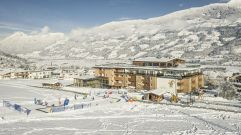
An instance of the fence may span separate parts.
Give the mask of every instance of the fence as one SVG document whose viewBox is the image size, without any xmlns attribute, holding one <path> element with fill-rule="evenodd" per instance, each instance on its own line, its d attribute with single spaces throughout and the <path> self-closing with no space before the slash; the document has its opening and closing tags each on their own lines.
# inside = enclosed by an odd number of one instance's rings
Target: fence
<svg viewBox="0 0 241 135">
<path fill-rule="evenodd" d="M 19 112 L 24 113 L 27 115 L 29 115 L 31 111 L 31 110 L 21 106 L 21 105 L 11 103 L 10 101 L 3 100 L 3 106 L 6 107 L 10 109 L 14 109 L 14 110 Z"/>
<path fill-rule="evenodd" d="M 51 107 L 51 112 L 62 112 L 68 110 L 74 110 L 87 108 L 91 107 L 91 103 L 82 103 L 80 104 L 76 104 L 69 106 L 63 106 L 55 107 Z"/>
</svg>

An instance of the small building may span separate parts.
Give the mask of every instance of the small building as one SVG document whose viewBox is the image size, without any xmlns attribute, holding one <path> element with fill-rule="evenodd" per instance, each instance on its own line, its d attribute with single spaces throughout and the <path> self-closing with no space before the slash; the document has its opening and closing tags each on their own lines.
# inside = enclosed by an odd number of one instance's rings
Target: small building
<svg viewBox="0 0 241 135">
<path fill-rule="evenodd" d="M 11 77 L 11 71 L 7 70 L 1 70 L 0 73 L 0 79 L 10 79 Z"/>
<path fill-rule="evenodd" d="M 11 71 L 10 74 L 10 78 L 13 79 L 28 79 L 29 73 L 29 71 L 27 70 L 18 69 L 18 70 Z"/>
<path fill-rule="evenodd" d="M 60 78 L 61 74 L 61 71 L 59 70 L 53 70 L 51 73 L 51 78 L 57 79 Z"/>
<path fill-rule="evenodd" d="M 50 78 L 51 76 L 51 71 L 49 70 L 40 70 L 36 71 L 29 71 L 29 75 L 28 78 L 33 79 L 39 79 Z"/>
<path fill-rule="evenodd" d="M 77 78 L 74 78 L 74 86 L 79 87 L 88 87 L 97 88 L 101 87 L 101 79 L 97 77 L 89 75 L 84 75 L 86 76 L 81 76 Z"/>
<path fill-rule="evenodd" d="M 144 94 L 144 100 L 149 100 L 155 102 L 160 102 L 163 98 L 163 93 L 164 95 L 163 90 L 159 89 L 155 89 L 157 90 L 152 90 L 145 93 Z"/>
<path fill-rule="evenodd" d="M 163 100 L 164 99 L 167 101 L 173 102 L 177 102 L 177 95 L 173 94 L 175 93 L 171 93 L 167 90 L 161 89 L 155 89 L 157 90 L 152 90 L 145 93 L 144 94 L 144 98 L 145 100 L 149 100 L 155 102 L 159 102 Z"/>
<path fill-rule="evenodd" d="M 62 68 L 60 74 L 60 78 L 65 78 L 66 79 L 79 77 L 81 74 L 81 70 L 80 69 L 70 68 Z"/>
<path fill-rule="evenodd" d="M 45 88 L 55 89 L 59 89 L 63 87 L 63 86 L 60 82 L 56 82 L 54 83 L 42 83 L 42 87 Z"/>
</svg>

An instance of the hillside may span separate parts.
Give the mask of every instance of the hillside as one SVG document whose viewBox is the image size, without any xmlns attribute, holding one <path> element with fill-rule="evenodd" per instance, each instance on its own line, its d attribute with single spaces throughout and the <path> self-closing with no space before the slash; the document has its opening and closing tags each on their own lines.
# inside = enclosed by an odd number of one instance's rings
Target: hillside
<svg viewBox="0 0 241 135">
<path fill-rule="evenodd" d="M 23 67 L 27 64 L 27 60 L 24 59 L 17 56 L 12 55 L 5 53 L 1 51 L 0 52 L 0 68 L 19 68 Z"/>
<path fill-rule="evenodd" d="M 151 56 L 159 57 L 168 56 L 191 58 L 221 57 L 227 60 L 231 59 L 238 60 L 240 55 L 241 49 L 241 1 L 237 0 L 233 0 L 228 3 L 214 4 L 197 8 L 193 8 L 176 12 L 160 17 L 143 20 L 132 20 L 108 23 L 100 26 L 88 29 L 78 29 L 68 34 L 63 35 L 59 33 L 59 38 L 54 37 L 50 40 L 42 38 L 40 39 L 45 41 L 44 43 L 23 41 L 32 49 L 26 51 L 21 48 L 13 50 L 14 49 L 4 48 L 4 51 L 26 57 L 47 58 L 66 59 L 70 58 L 79 59 L 124 59 Z M 7 38 L 0 42 L 0 46 L 9 46 L 13 45 L 17 46 L 23 44 L 17 40 L 13 43 L 13 39 L 9 40 Z M 24 34 L 25 38 L 32 41 L 31 35 Z M 35 47 L 38 43 L 42 47 Z"/>
</svg>

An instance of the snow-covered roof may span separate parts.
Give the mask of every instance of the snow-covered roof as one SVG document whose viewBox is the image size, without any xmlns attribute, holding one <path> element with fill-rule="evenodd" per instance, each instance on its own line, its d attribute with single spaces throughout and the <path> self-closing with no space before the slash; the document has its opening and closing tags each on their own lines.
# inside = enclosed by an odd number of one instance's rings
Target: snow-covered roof
<svg viewBox="0 0 241 135">
<path fill-rule="evenodd" d="M 162 89 L 156 89 L 154 90 L 153 90 L 146 92 L 147 94 L 151 93 L 159 96 L 164 95 L 162 94 L 166 93 L 166 91 Z"/>
<path fill-rule="evenodd" d="M 11 70 L 0 70 L 0 75 L 3 75 L 11 72 Z"/>
<path fill-rule="evenodd" d="M 139 68 L 139 66 L 131 65 L 132 64 L 118 63 L 112 63 L 108 64 L 98 65 L 94 66 L 94 68 L 100 68 L 98 67 L 105 68 Z"/>
<path fill-rule="evenodd" d="M 83 75 L 85 76 L 81 76 L 74 79 L 88 80 L 91 79 L 95 79 L 96 77 L 92 75 Z"/>
<path fill-rule="evenodd" d="M 46 83 L 51 84 L 60 83 L 65 86 L 72 84 L 73 84 L 73 81 L 71 80 L 45 80 L 41 83 Z"/>
<path fill-rule="evenodd" d="M 145 57 L 147 58 L 142 58 L 136 59 L 133 61 L 138 61 L 151 62 L 168 62 L 173 60 L 177 58 L 163 58 L 149 57 Z"/>
<path fill-rule="evenodd" d="M 200 70 L 200 68 L 194 68 L 182 67 L 179 67 L 175 68 L 162 68 L 163 72 L 164 70 L 167 71 L 191 71 Z"/>
<path fill-rule="evenodd" d="M 199 68 L 189 68 L 183 67 L 167 68 L 163 68 L 148 66 L 144 66 L 142 67 L 133 65 L 125 64 L 106 64 L 104 65 L 97 65 L 93 68 L 110 68 L 110 69 L 114 68 L 119 69 L 117 68 L 122 69 L 141 69 L 146 70 L 161 71 L 181 71 L 183 72 L 188 71 L 186 72 L 193 71 L 198 71 L 201 69 Z"/>
</svg>

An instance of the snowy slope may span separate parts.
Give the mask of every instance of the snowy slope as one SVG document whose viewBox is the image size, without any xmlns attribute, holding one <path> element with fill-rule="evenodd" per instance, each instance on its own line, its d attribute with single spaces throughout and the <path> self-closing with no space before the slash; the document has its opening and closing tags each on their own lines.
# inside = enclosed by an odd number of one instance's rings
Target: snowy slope
<svg viewBox="0 0 241 135">
<path fill-rule="evenodd" d="M 16 32 L 8 37 L 7 37 L 1 41 L 0 42 L 0 46 L 2 51 L 9 53 L 15 53 L 13 54 L 20 53 L 26 53 L 30 52 L 31 53 L 34 51 L 42 50 L 46 47 L 52 44 L 55 44 L 57 41 L 64 40 L 64 37 L 65 38 L 63 33 L 50 33 L 48 27 L 44 27 L 40 32 L 33 32 L 32 34 L 28 34 L 21 32 Z"/>
<path fill-rule="evenodd" d="M 216 111 L 208 109 L 201 109 L 190 107 L 184 107 L 161 104 L 152 104 L 136 102 L 126 102 L 121 98 L 121 102 L 112 102 L 120 98 L 121 94 L 112 93 L 109 98 L 103 99 L 103 96 L 95 96 L 95 101 L 90 101 L 91 97 L 89 96 L 85 99 L 83 99 L 84 95 L 78 95 L 77 101 L 73 98 L 75 94 L 70 92 L 47 89 L 42 89 L 29 86 L 32 85 L 41 84 L 41 80 L 3 80 L 0 84 L 0 109 L 0 133 L 4 135 L 14 134 L 29 135 L 43 135 L 47 134 L 70 135 L 77 134 L 120 135 L 126 134 L 137 135 L 158 135 L 162 134 L 175 135 L 214 135 L 218 134 L 239 135 L 241 126 L 240 122 L 241 114 L 222 111 Z M 33 101 L 34 97 L 45 100 L 49 103 L 57 104 L 59 97 L 63 104 L 63 102 L 66 97 L 70 100 L 70 104 L 87 103 L 93 103 L 90 107 L 84 109 L 72 110 L 67 110 L 63 112 L 53 113 L 44 113 L 35 109 L 43 108 L 45 106 L 35 105 Z M 32 110 L 28 117 L 24 114 L 2 106 L 2 101 L 7 99 L 14 103 L 19 104 Z M 104 89 L 94 89 L 93 96 Z M 72 88 L 82 92 L 88 89 L 78 88 Z M 222 102 L 221 99 L 218 103 Z M 4 120 L 1 119 L 4 116 Z"/>
<path fill-rule="evenodd" d="M 69 34 L 65 34 L 58 38 L 54 37 L 50 39 L 41 38 L 35 42 L 28 42 L 27 44 L 21 40 L 14 40 L 17 38 L 12 38 L 8 41 L 9 37 L 0 42 L 0 46 L 10 46 L 5 48 L 6 52 L 16 53 L 21 53 L 26 57 L 41 57 L 64 58 L 71 58 L 102 59 L 135 58 L 147 56 L 156 56 L 154 57 L 170 56 L 191 58 L 198 57 L 215 57 L 221 55 L 228 59 L 230 58 L 239 58 L 241 47 L 241 7 L 241 0 L 233 0 L 228 3 L 214 4 L 197 8 L 193 8 L 172 13 L 164 16 L 142 20 L 131 20 L 116 22 L 111 22 L 97 27 L 86 29 L 78 29 L 74 30 Z M 27 46 L 31 46 L 30 50 L 23 49 L 22 43 Z M 41 47 L 32 46 L 35 44 L 40 44 Z M 28 40 L 32 41 L 33 38 L 29 38 Z M 48 35 L 52 33 L 44 33 Z M 32 37 L 31 33 L 28 37 Z M 12 48 L 16 48 L 16 50 L 10 49 Z M 12 42 L 12 41 L 14 41 L 14 47 Z"/>
<path fill-rule="evenodd" d="M 10 68 L 21 67 L 27 64 L 27 61 L 24 59 L 20 58 L 17 56 L 12 55 L 5 53 L 1 51 L 0 52 L 0 68 Z"/>
</svg>

